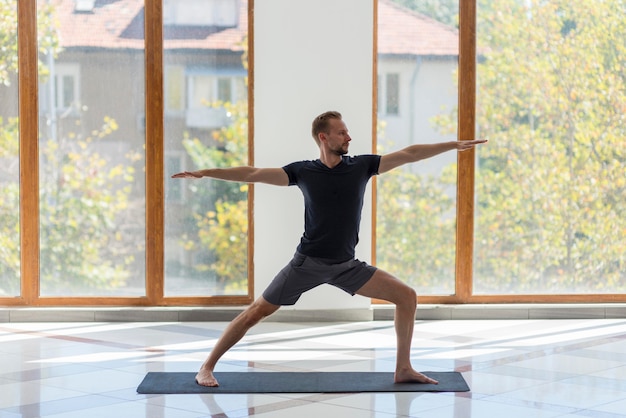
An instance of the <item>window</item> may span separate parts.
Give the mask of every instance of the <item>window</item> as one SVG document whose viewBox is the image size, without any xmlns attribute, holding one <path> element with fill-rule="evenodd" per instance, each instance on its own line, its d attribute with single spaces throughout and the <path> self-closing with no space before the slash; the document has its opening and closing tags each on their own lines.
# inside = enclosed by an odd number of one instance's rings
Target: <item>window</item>
<svg viewBox="0 0 626 418">
<path fill-rule="evenodd" d="M 165 110 L 166 113 L 175 113 L 183 111 L 185 108 L 185 75 L 183 66 L 169 65 L 164 68 Z"/>
<path fill-rule="evenodd" d="M 56 102 L 57 108 L 66 109 L 72 107 L 77 101 L 76 84 L 77 77 L 70 75 L 64 75 L 62 76 L 57 76 L 56 79 L 57 86 L 56 90 L 58 93 L 56 98 Z"/>
<path fill-rule="evenodd" d="M 57 64 L 55 78 L 56 87 L 55 104 L 58 111 L 66 111 L 70 109 L 78 110 L 80 102 L 79 82 L 80 78 L 80 68 L 78 64 Z"/>
<path fill-rule="evenodd" d="M 623 67 L 623 51 L 626 32 L 623 3 L 610 1 L 586 3 L 556 0 L 546 1 L 495 1 L 481 0 L 478 11 L 478 50 L 483 52 L 477 65 L 477 128 L 480 136 L 492 140 L 477 155 L 474 267 L 474 292 L 481 295 L 560 294 L 589 295 L 593 294 L 626 293 L 626 202 L 624 168 L 625 155 L 624 150 L 626 89 L 622 72 L 618 76 L 615 69 Z"/>
<path fill-rule="evenodd" d="M 385 90 L 386 105 L 385 107 L 387 115 L 399 115 L 399 96 L 400 92 L 399 81 L 399 74 L 387 74 L 386 77 L 386 92 Z"/>
<path fill-rule="evenodd" d="M 384 61 L 379 67 L 379 73 L 377 77 L 378 89 L 378 114 L 382 117 L 399 115 L 400 109 L 400 74 L 396 73 L 381 73 L 386 66 L 388 60 L 386 56 L 379 58 Z"/>
<path fill-rule="evenodd" d="M 248 190 L 245 184 L 204 179 L 196 182 L 169 178 L 176 172 L 211 167 L 222 167 L 248 164 L 248 154 L 246 66 L 243 61 L 246 56 L 240 48 L 245 38 L 247 27 L 238 27 L 230 42 L 220 52 L 181 47 L 180 40 L 189 35 L 190 45 L 197 45 L 194 35 L 203 31 L 198 27 L 191 33 L 183 23 L 199 25 L 212 21 L 214 25 L 230 25 L 239 22 L 228 15 L 228 7 L 233 4 L 245 6 L 244 2 L 211 0 L 203 2 L 188 0 L 164 3 L 165 30 L 177 40 L 173 43 L 164 42 L 165 96 L 164 142 L 165 154 L 165 260 L 164 297 L 248 297 Z M 213 34 L 220 39 L 220 33 L 212 28 L 205 33 L 211 41 Z"/>
<path fill-rule="evenodd" d="M 220 76 L 209 73 L 203 73 L 196 70 L 190 70 L 188 78 L 188 94 L 189 100 L 188 105 L 188 109 L 194 109 L 206 107 L 212 103 L 217 101 L 224 102 L 230 102 L 239 100 L 245 96 L 244 76 Z"/>
<path fill-rule="evenodd" d="M 217 78 L 217 100 L 220 101 L 229 102 L 233 100 L 233 95 L 232 80 L 228 78 Z"/>
<path fill-rule="evenodd" d="M 189 128 L 210 129 L 216 129 L 224 127 L 231 123 L 231 119 L 229 113 L 224 106 L 225 103 L 230 103 L 241 101 L 245 94 L 244 78 L 240 76 L 219 76 L 205 70 L 192 69 L 188 71 L 187 83 L 188 99 L 186 114 L 186 123 Z"/>
<path fill-rule="evenodd" d="M 135 4 L 135 14 L 109 3 L 95 8 L 93 12 L 76 14 L 72 8 L 63 8 L 38 2 L 39 13 L 46 19 L 65 22 L 53 36 L 58 38 L 60 51 L 43 47 L 48 40 L 45 36 L 40 38 L 40 77 L 43 82 L 41 92 L 44 98 L 40 111 L 40 119 L 46 122 L 40 130 L 39 147 L 39 219 L 40 295 L 44 297 L 129 296 L 145 296 L 145 244 L 136 238 L 145 236 L 145 207 L 144 132 L 137 129 L 137 121 L 145 112 L 144 91 L 135 86 L 145 86 L 144 67 L 136 64 L 144 62 L 143 19 L 137 22 L 138 38 L 130 41 L 129 48 L 121 50 L 108 43 L 106 36 L 76 37 L 76 33 L 90 33 L 103 16 L 121 26 L 133 25 L 133 17 L 143 8 L 143 4 Z M 70 39 L 72 48 L 67 48 Z"/>
<path fill-rule="evenodd" d="M 48 74 L 43 78 L 44 82 L 40 87 L 40 106 L 41 110 L 51 117 L 55 117 L 73 115 L 77 115 L 80 111 L 80 63 L 65 63 L 54 60 L 48 60 L 49 69 L 47 69 Z M 50 115 L 52 111 L 56 114 L 54 116 Z"/>
<path fill-rule="evenodd" d="M 457 103 L 457 89 L 453 75 L 457 65 L 458 34 L 453 26 L 437 22 L 428 16 L 386 0 L 379 0 L 378 5 L 378 75 L 379 127 L 377 144 L 379 153 L 388 153 L 412 144 L 438 142 L 455 139 L 456 124 L 452 123 L 446 130 L 438 129 L 437 120 L 446 119 Z M 455 293 L 455 254 L 456 154 L 448 153 L 389 172 L 377 178 L 376 243 L 376 264 L 382 268 L 393 272 L 417 290 L 420 295 L 451 295 Z M 415 30 L 416 26 L 422 28 L 418 35 Z M 398 45 L 405 45 L 405 49 L 398 49 Z"/>
<path fill-rule="evenodd" d="M 237 0 L 163 0 L 163 20 L 165 25 L 190 26 L 223 27 L 233 27 L 237 25 L 239 13 Z"/>
<path fill-rule="evenodd" d="M 213 102 L 231 102 L 243 100 L 246 95 L 245 78 L 239 70 L 237 74 L 220 76 L 214 74 L 212 70 L 187 69 L 183 66 L 170 65 L 165 67 L 164 85 L 165 89 L 165 108 L 168 113 L 175 113 L 187 109 L 197 109 L 209 107 Z"/>
<path fill-rule="evenodd" d="M 0 115 L 0 299 L 4 305 L 169 304 L 249 303 L 247 186 L 221 183 L 168 183 L 170 171 L 247 163 L 246 52 L 246 19 L 230 18 L 237 26 L 191 27 L 194 11 L 186 9 L 187 17 L 174 16 L 178 8 L 203 7 L 201 1 L 134 2 L 88 2 L 38 2 L 37 15 L 27 6 L 17 15 L 17 0 L 0 4 L 6 23 L 1 28 Z M 419 163 L 413 169 L 382 176 L 378 185 L 376 261 L 382 268 L 387 266 L 425 295 L 422 301 L 459 302 L 450 295 L 461 289 L 460 302 L 573 302 L 624 301 L 625 277 L 624 125 L 623 42 L 626 36 L 621 2 L 478 0 L 478 32 L 473 20 L 474 0 L 460 2 L 464 22 L 458 39 L 456 0 L 436 0 L 440 5 L 428 19 L 419 16 L 426 11 L 390 8 L 391 0 L 378 0 L 379 34 L 378 76 L 380 120 L 379 150 L 385 152 L 413 143 L 455 139 L 457 130 L 474 133 L 474 114 L 478 136 L 492 141 L 475 153 L 476 176 L 465 175 L 458 194 L 462 210 L 455 214 L 456 157 Z M 213 127 L 185 124 L 191 104 L 218 102 L 229 120 Z M 65 32 L 96 34 L 90 19 L 102 19 L 103 13 L 125 29 L 119 44 L 104 36 L 75 37 Z M 146 54 L 158 56 L 164 47 L 165 87 L 159 92 L 161 62 L 152 65 L 144 75 Z M 464 236 L 454 252 L 454 222 L 466 225 L 474 213 L 473 228 L 457 228 Z M 437 37 L 401 29 L 423 28 L 439 18 Z M 227 34 L 233 42 L 217 52 L 212 37 Z M 459 157 L 461 174 L 473 173 L 464 157 Z M 190 95 L 189 85 L 198 75 L 199 95 Z M 389 115 L 397 82 L 397 115 Z M 434 2 L 395 2 L 430 8 Z M 477 33 L 479 60 L 470 54 Z M 165 103 L 165 128 L 156 122 Z M 246 0 L 239 0 L 239 17 L 248 10 Z M 453 258 L 462 279 L 454 283 Z M 227 242 L 231 243 L 227 252 L 213 244 Z M 478 99 L 474 107 L 473 88 L 478 84 Z M 167 28 L 158 27 L 162 10 Z M 18 26 L 23 47 L 17 51 Z M 17 70 L 17 58 L 28 64 Z M 459 91 L 454 83 L 458 63 Z M 203 33 L 208 43 L 197 42 Z"/>
<path fill-rule="evenodd" d="M 168 116 L 175 116 L 185 114 L 186 124 L 189 128 L 210 129 L 220 128 L 228 125 L 231 121 L 223 104 L 228 103 L 239 102 L 246 99 L 245 78 L 240 69 L 229 74 L 229 70 L 191 67 L 186 69 L 183 65 L 166 65 L 164 79 L 165 111 Z M 223 76 L 215 73 L 225 73 Z"/>
</svg>

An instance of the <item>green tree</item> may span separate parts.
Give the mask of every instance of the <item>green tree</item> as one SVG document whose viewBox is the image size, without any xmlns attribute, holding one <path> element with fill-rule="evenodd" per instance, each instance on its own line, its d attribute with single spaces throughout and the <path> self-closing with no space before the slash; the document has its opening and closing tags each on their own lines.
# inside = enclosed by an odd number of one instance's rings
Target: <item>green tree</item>
<svg viewBox="0 0 626 418">
<path fill-rule="evenodd" d="M 482 55 L 478 65 L 479 82 L 477 115 L 478 135 L 491 140 L 489 145 L 480 149 L 477 179 L 477 216 L 475 261 L 477 290 L 488 292 L 623 292 L 626 288 L 626 220 L 625 177 L 626 96 L 626 6 L 623 0 L 583 0 L 572 2 L 565 0 L 504 0 L 496 2 L 481 0 L 479 8 L 479 49 Z"/>
<path fill-rule="evenodd" d="M 14 77 L 18 70 L 17 6 L 18 2 L 15 0 L 0 0 L 0 85 L 9 85 Z M 53 6 L 46 4 L 38 4 L 37 9 L 38 47 L 42 50 L 49 50 L 58 51 L 58 39 L 54 30 L 55 26 L 52 12 Z M 45 67 L 43 63 L 39 61 L 39 66 L 40 72 L 45 72 Z"/>
</svg>

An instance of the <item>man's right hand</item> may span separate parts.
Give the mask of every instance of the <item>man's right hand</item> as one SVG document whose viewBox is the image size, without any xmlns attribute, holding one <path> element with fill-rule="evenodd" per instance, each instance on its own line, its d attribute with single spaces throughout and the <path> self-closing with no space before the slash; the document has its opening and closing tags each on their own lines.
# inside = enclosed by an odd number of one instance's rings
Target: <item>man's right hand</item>
<svg viewBox="0 0 626 418">
<path fill-rule="evenodd" d="M 171 176 L 171 178 L 200 178 L 203 176 L 197 172 L 190 172 L 186 171 L 184 172 L 178 173 Z"/>
</svg>

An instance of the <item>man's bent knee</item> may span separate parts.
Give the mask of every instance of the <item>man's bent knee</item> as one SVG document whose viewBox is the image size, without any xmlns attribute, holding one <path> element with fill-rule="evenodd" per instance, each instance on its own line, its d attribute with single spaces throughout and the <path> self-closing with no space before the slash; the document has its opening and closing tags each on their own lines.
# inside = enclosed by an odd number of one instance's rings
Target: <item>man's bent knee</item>
<svg viewBox="0 0 626 418">
<path fill-rule="evenodd" d="M 256 300 L 245 310 L 241 314 L 242 318 L 248 326 L 252 326 L 274 313 L 280 306 L 272 304 L 268 302 L 262 297 L 261 297 Z"/>
<path fill-rule="evenodd" d="M 412 309 L 416 309 L 417 303 L 417 294 L 415 290 L 411 287 L 406 284 L 401 290 L 401 291 L 397 293 L 395 299 L 390 302 L 394 303 L 397 306 L 404 308 Z"/>
</svg>

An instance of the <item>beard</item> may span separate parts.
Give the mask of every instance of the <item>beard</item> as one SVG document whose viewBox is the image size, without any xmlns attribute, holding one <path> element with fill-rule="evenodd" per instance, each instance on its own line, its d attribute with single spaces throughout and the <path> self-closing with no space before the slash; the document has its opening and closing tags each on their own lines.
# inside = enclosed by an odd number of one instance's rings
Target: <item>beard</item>
<svg viewBox="0 0 626 418">
<path fill-rule="evenodd" d="M 341 156 L 348 154 L 348 145 L 347 143 L 342 145 L 336 147 L 336 148 L 330 150 L 336 155 Z"/>
</svg>

